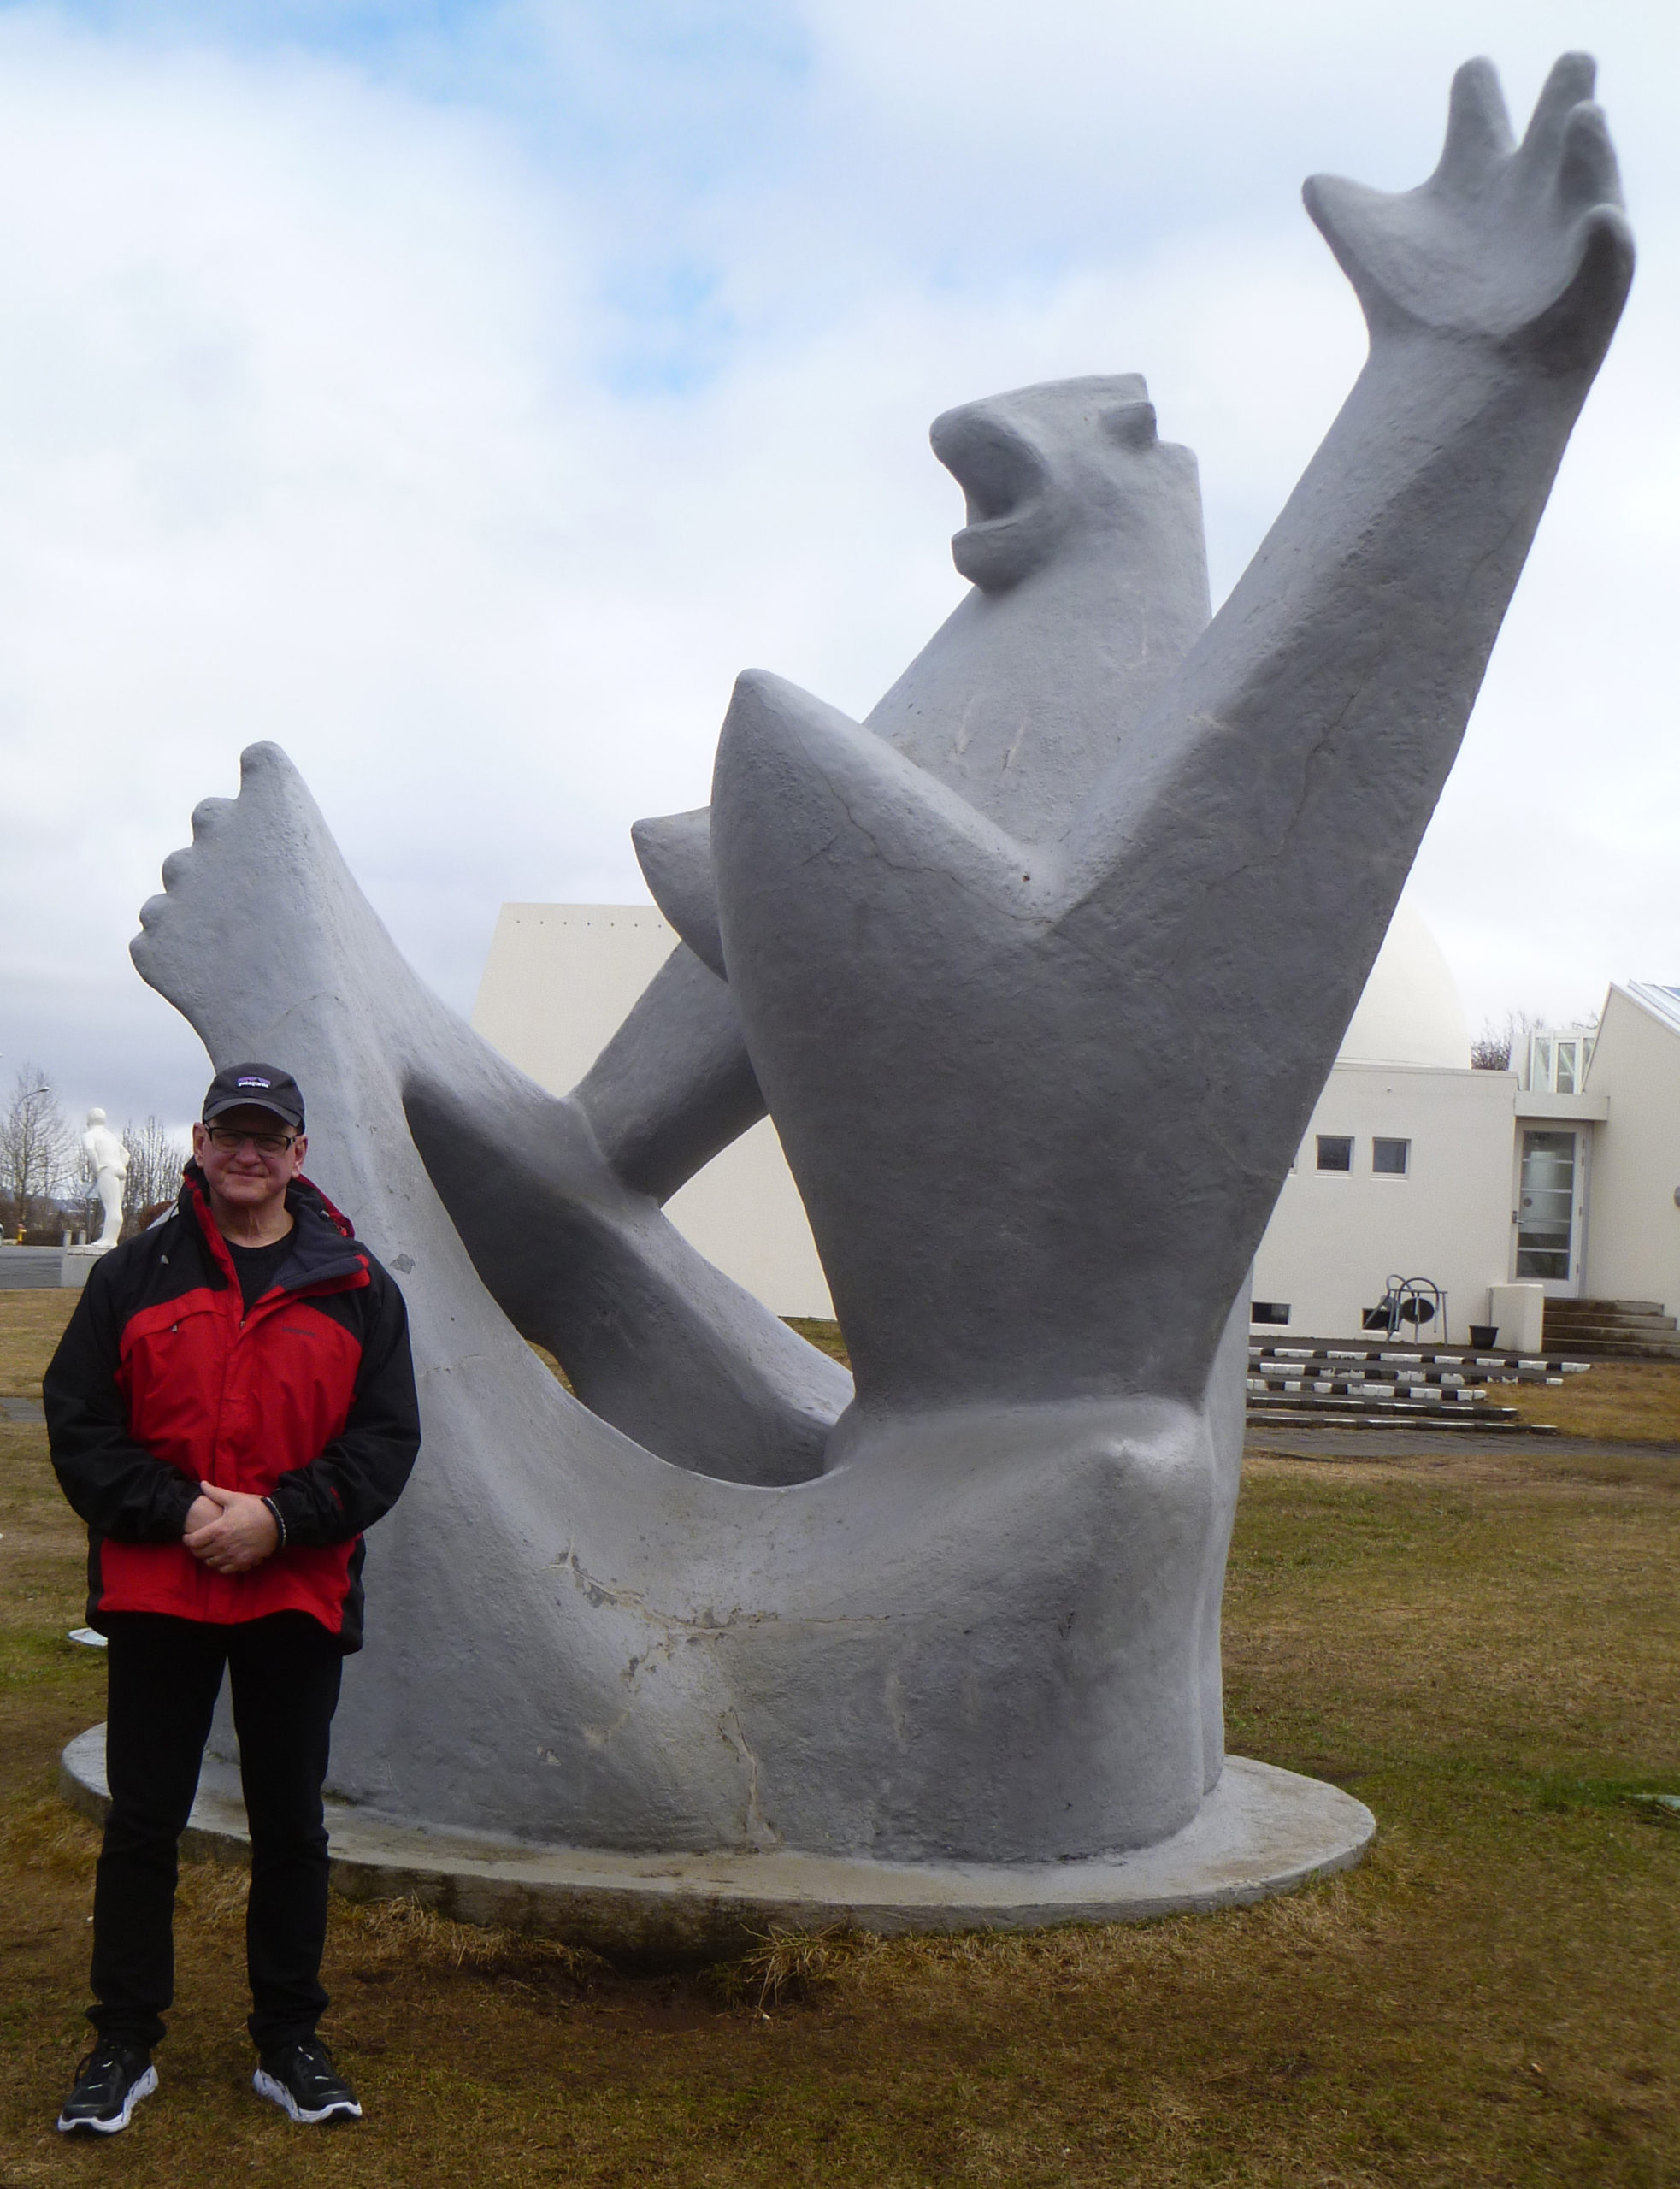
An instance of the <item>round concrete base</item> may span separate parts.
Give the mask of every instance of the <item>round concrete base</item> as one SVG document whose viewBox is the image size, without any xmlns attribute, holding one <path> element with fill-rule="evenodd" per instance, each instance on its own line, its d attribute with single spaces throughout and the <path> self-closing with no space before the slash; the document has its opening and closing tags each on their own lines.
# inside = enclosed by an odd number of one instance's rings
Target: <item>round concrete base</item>
<svg viewBox="0 0 1680 2189">
<path fill-rule="evenodd" d="M 1127 1921 L 1251 1903 L 1357 1863 L 1376 1828 L 1369 1809 L 1340 1789 L 1255 1761 L 1229 1756 L 1221 1781 L 1191 1824 L 1164 1842 L 1122 1856 L 1035 1865 L 902 1863 L 790 1852 L 640 1854 L 538 1845 L 408 1823 L 328 1800 L 333 1885 L 352 1899 L 374 1900 L 408 1896 L 457 1921 L 560 1936 L 620 1962 L 695 1962 L 736 1954 L 773 1926 L 808 1932 L 835 1925 L 879 1933 L 1041 1928 L 1061 1923 Z M 186 1855 L 239 1862 L 249 1850 L 236 1767 L 207 1758 L 183 1847 Z M 109 1805 L 103 1725 L 80 1736 L 63 1750 L 60 1788 L 71 1804 L 98 1821 Z"/>
</svg>

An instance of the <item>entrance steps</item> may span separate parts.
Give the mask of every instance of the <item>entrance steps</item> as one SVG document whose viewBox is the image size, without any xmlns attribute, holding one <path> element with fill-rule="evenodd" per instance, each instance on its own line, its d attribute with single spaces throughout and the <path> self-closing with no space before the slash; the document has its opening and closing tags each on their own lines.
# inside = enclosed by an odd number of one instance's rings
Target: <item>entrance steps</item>
<svg viewBox="0 0 1680 2189">
<path fill-rule="evenodd" d="M 1601 1360 L 1680 1360 L 1680 1331 L 1675 1317 L 1665 1313 L 1659 1301 L 1547 1299 L 1544 1307 L 1544 1340 L 1547 1350 L 1564 1348 Z"/>
<path fill-rule="evenodd" d="M 1561 1384 L 1566 1374 L 1585 1372 L 1585 1361 L 1466 1349 L 1303 1339 L 1293 1344 L 1250 1341 L 1247 1387 L 1247 1419 L 1276 1424 L 1389 1427 L 1400 1424 L 1470 1431 L 1513 1430 L 1526 1427 L 1515 1408 L 1490 1399 L 1489 1385 L 1513 1382 Z"/>
</svg>

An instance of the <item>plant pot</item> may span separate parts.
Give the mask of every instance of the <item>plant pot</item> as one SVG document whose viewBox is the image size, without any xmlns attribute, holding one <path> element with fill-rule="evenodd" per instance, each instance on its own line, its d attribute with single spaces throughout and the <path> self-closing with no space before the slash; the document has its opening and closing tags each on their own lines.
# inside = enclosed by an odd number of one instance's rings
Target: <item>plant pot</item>
<svg viewBox="0 0 1680 2189">
<path fill-rule="evenodd" d="M 1470 1342 L 1473 1349 L 1483 1351 L 1494 1349 L 1498 1345 L 1499 1326 L 1471 1325 L 1469 1329 Z"/>
</svg>

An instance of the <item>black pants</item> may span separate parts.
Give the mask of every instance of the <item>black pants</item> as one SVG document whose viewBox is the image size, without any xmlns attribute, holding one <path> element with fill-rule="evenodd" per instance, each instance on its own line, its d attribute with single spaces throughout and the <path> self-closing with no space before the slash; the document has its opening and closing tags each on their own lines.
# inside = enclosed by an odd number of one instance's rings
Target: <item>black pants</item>
<svg viewBox="0 0 1680 2189">
<path fill-rule="evenodd" d="M 180 1836 L 188 1819 L 224 1667 L 228 1668 L 251 1844 L 251 1878 L 247 1909 L 247 1964 L 254 2009 L 247 2025 L 260 2051 L 311 2035 L 328 2001 L 318 1979 L 327 1922 L 328 1858 L 321 1796 L 343 1660 L 333 1637 L 305 1613 L 285 1612 L 242 1624 L 218 1626 L 142 1613 L 109 1614 L 107 1767 L 112 1801 L 97 1873 L 90 2019 L 102 2034 L 148 2049 L 161 2040 L 174 1990 L 173 1918 Z"/>
</svg>

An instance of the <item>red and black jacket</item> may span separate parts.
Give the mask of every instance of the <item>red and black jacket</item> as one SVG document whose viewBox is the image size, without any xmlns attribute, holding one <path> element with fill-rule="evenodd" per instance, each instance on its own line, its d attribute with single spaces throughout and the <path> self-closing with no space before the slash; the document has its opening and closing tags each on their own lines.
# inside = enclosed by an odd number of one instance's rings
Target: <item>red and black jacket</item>
<svg viewBox="0 0 1680 2189">
<path fill-rule="evenodd" d="M 301 1177 L 287 1190 L 293 1242 L 269 1288 L 247 1313 L 231 1255 L 210 1215 L 202 1171 L 192 1163 L 174 1215 L 97 1261 L 43 1383 L 52 1461 L 67 1498 L 90 1529 L 89 1624 L 100 1629 L 103 1614 L 142 1610 L 223 1625 L 294 1609 L 313 1615 L 351 1652 L 362 1645 L 362 1532 L 389 1510 L 403 1490 L 420 1446 L 420 1429 L 404 1304 L 396 1284 L 318 1189 Z M 180 1540 L 200 1481 L 269 1498 L 285 1531 L 282 1549 L 243 1575 L 221 1576 L 192 1556 Z"/>
</svg>

